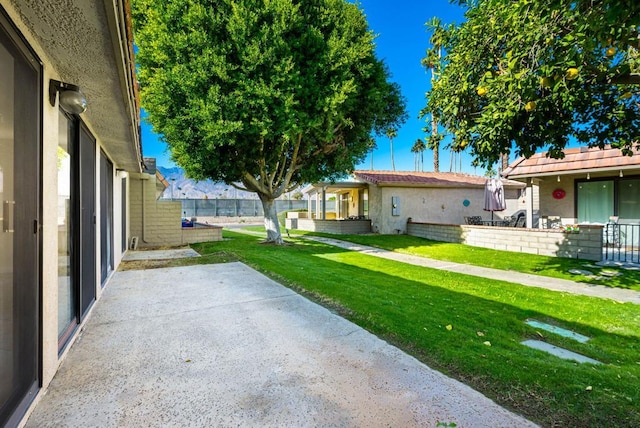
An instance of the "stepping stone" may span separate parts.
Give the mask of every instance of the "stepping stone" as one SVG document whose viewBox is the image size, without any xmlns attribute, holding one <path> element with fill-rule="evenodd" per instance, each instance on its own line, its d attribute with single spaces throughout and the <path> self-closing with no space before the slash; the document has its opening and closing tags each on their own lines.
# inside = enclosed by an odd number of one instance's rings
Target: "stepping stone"
<svg viewBox="0 0 640 428">
<path fill-rule="evenodd" d="M 546 342 L 535 340 L 527 340 L 520 343 L 531 348 L 543 351 L 560 358 L 567 360 L 571 360 L 576 361 L 580 363 L 587 363 L 594 364 L 598 365 L 603 363 L 585 356 L 550 344 Z"/>
<path fill-rule="evenodd" d="M 535 328 L 537 328 L 559 335 L 563 337 L 570 338 L 577 341 L 581 343 L 586 343 L 590 338 L 586 336 L 582 335 L 566 329 L 541 322 L 536 320 L 531 319 L 524 322 Z"/>
<path fill-rule="evenodd" d="M 570 273 L 578 275 L 590 276 L 594 274 L 590 271 L 578 269 L 570 269 L 569 272 Z"/>
<path fill-rule="evenodd" d="M 599 266 L 592 264 L 586 264 L 582 265 L 584 268 L 591 269 L 596 269 L 600 268 Z"/>
<path fill-rule="evenodd" d="M 621 276 L 622 274 L 622 273 L 615 271 L 608 271 L 602 270 L 599 275 L 603 275 L 607 277 L 612 277 Z"/>
</svg>

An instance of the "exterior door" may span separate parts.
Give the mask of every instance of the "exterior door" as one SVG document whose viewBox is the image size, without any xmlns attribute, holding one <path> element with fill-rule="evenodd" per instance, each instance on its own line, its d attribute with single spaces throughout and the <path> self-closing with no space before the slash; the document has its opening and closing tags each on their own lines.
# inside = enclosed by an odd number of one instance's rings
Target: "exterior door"
<svg viewBox="0 0 640 428">
<path fill-rule="evenodd" d="M 113 164 L 109 161 L 104 152 L 101 152 L 100 161 L 100 182 L 101 227 L 101 282 L 103 285 L 113 269 L 113 259 L 114 255 L 113 248 Z"/>
<path fill-rule="evenodd" d="M 95 196 L 96 181 L 95 177 L 96 167 L 96 142 L 85 126 L 81 124 L 79 145 L 80 163 L 80 248 L 79 254 L 80 264 L 80 288 L 81 320 L 96 299 L 96 202 Z"/>
<path fill-rule="evenodd" d="M 38 390 L 40 379 L 39 338 L 40 334 L 39 277 L 40 268 L 39 253 L 40 169 L 41 83 L 41 67 L 38 60 L 30 51 L 0 8 L 0 102 L 0 341 L 0 426 L 15 426 Z"/>
<path fill-rule="evenodd" d="M 76 237 L 78 232 L 77 197 L 77 179 L 75 175 L 77 171 L 77 120 L 68 116 L 60 109 L 59 114 L 59 134 L 57 158 L 58 178 L 58 203 L 57 218 L 58 240 L 58 341 L 59 351 L 62 351 L 77 326 L 79 320 L 78 315 L 79 307 L 78 300 L 79 292 L 78 288 L 77 261 L 79 241 Z"/>
</svg>

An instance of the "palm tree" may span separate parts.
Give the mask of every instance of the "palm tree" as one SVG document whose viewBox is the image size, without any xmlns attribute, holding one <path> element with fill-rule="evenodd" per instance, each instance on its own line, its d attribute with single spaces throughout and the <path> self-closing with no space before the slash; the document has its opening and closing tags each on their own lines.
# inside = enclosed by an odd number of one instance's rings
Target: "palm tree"
<svg viewBox="0 0 640 428">
<path fill-rule="evenodd" d="M 414 155 L 414 169 L 415 171 L 419 171 L 419 155 L 420 149 L 419 145 L 420 139 L 418 139 L 411 148 L 411 151 Z"/>
<path fill-rule="evenodd" d="M 439 146 L 441 138 L 438 132 L 438 123 L 436 117 L 432 113 L 432 132 L 429 147 L 433 152 L 434 172 L 439 172 Z"/>
<path fill-rule="evenodd" d="M 373 159 L 374 149 L 376 148 L 376 144 L 375 140 L 371 137 L 369 137 L 370 158 L 370 170 L 373 171 L 374 169 L 374 163 Z"/>
<path fill-rule="evenodd" d="M 424 151 L 426 150 L 426 146 L 425 142 L 421 139 L 417 139 L 413 146 L 412 145 L 411 151 L 414 155 L 415 171 L 424 171 Z"/>
<path fill-rule="evenodd" d="M 427 55 L 422 62 L 424 66 L 430 70 L 431 74 L 431 82 L 432 88 L 436 82 L 438 71 L 442 66 L 442 48 L 443 42 L 446 36 L 446 31 L 439 19 L 434 17 L 427 25 L 433 32 L 430 42 L 433 47 L 427 51 Z M 432 111 L 431 116 L 431 135 L 428 139 L 427 143 L 427 147 L 433 151 L 434 168 L 434 172 L 439 172 L 439 145 L 442 138 L 438 131 L 438 118 Z"/>
<path fill-rule="evenodd" d="M 393 128 L 388 128 L 386 131 L 386 136 L 389 138 L 390 142 L 390 153 L 392 168 L 393 171 L 395 171 L 394 155 L 393 150 L 393 139 L 398 136 L 397 135 L 397 130 Z"/>
</svg>

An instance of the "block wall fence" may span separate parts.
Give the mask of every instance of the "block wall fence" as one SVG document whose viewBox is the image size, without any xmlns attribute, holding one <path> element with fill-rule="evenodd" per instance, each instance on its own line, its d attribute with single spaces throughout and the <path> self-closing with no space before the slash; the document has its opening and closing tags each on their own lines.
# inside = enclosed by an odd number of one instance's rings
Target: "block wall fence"
<svg viewBox="0 0 640 428">
<path fill-rule="evenodd" d="M 596 225 L 580 226 L 579 232 L 566 232 L 556 229 L 536 229 L 505 227 L 496 227 L 468 225 L 455 225 L 413 222 L 409 221 L 407 225 L 407 234 L 413 236 L 444 242 L 461 243 L 468 245 L 508 251 L 550 256 L 598 261 L 602 260 L 603 233 L 603 226 Z"/>
</svg>

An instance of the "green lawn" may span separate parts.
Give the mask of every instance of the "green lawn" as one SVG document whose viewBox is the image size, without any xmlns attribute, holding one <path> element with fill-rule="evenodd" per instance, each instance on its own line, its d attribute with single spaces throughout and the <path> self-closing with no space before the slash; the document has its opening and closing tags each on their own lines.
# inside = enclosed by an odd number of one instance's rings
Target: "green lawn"
<svg viewBox="0 0 640 428">
<path fill-rule="evenodd" d="M 434 241 L 406 235 L 339 235 L 294 231 L 290 231 L 291 234 L 303 235 L 307 234 L 338 239 L 393 251 L 421 256 L 435 259 L 491 268 L 527 273 L 619 288 L 626 288 L 640 291 L 640 271 L 634 271 L 612 267 L 598 268 L 584 265 L 594 265 L 590 261 L 517 253 L 459 244 Z M 596 279 L 569 273 L 571 269 L 587 270 L 597 275 L 602 271 L 609 271 L 620 272 L 620 276 L 601 279 Z M 264 228 L 259 226 L 245 228 L 254 232 L 264 232 Z"/>
<path fill-rule="evenodd" d="M 347 251 L 320 243 L 292 238 L 289 245 L 274 246 L 259 244 L 260 237 L 224 231 L 225 241 L 192 245 L 201 254 L 229 254 L 320 303 L 330 307 L 349 319 L 419 358 L 430 366 L 464 382 L 505 406 L 543 425 L 550 426 L 640 426 L 640 306 L 557 292 L 414 266 Z M 602 365 L 579 364 L 524 347 L 520 342 L 529 338 L 541 339 L 606 363 Z M 528 319 L 536 319 L 569 329 L 593 338 L 584 345 L 544 331 L 539 331 L 523 323 Z M 413 241 L 400 241 L 406 244 L 398 246 L 407 249 Z"/>
</svg>

